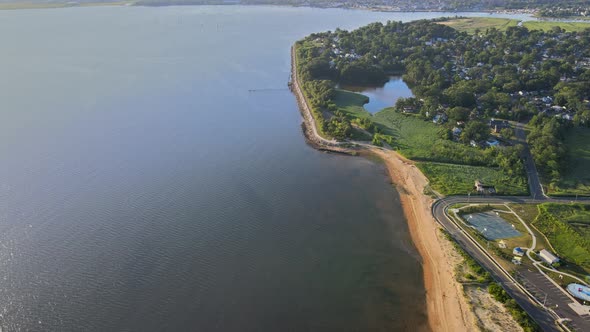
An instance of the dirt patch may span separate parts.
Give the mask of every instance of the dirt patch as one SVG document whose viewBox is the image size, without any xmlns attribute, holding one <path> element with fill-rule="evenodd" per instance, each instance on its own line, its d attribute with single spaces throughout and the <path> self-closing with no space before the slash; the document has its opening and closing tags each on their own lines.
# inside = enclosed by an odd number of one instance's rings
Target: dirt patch
<svg viewBox="0 0 590 332">
<path fill-rule="evenodd" d="M 502 304 L 492 298 L 485 287 L 486 286 L 472 285 L 464 285 L 464 289 L 465 295 L 476 317 L 479 328 L 483 331 L 523 332 L 523 330 L 507 311 Z"/>
</svg>

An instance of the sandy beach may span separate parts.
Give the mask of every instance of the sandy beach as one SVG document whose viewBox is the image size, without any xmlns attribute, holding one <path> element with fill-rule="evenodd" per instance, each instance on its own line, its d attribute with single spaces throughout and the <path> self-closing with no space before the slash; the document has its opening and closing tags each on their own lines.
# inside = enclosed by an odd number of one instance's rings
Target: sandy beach
<svg viewBox="0 0 590 332">
<path fill-rule="evenodd" d="M 457 258 L 452 256 L 452 246 L 440 235 L 439 226 L 434 219 L 431 213 L 431 206 L 433 199 L 423 194 L 424 187 L 428 184 L 427 179 L 414 164 L 394 151 L 385 150 L 376 148 L 366 148 L 379 157 L 384 161 L 392 180 L 398 189 L 412 239 L 423 260 L 423 269 L 426 294 L 427 309 L 429 324 L 432 331 L 472 331 L 477 330 L 475 317 L 469 307 L 463 294 L 462 286 L 456 281 L 453 271 Z"/>
</svg>

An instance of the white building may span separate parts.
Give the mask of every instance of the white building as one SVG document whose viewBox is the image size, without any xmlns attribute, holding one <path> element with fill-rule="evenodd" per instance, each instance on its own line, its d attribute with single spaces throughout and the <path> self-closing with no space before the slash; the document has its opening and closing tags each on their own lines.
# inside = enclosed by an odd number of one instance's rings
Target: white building
<svg viewBox="0 0 590 332">
<path fill-rule="evenodd" d="M 559 258 L 549 251 L 542 249 L 539 254 L 542 260 L 548 264 L 553 264 L 559 262 Z"/>
</svg>

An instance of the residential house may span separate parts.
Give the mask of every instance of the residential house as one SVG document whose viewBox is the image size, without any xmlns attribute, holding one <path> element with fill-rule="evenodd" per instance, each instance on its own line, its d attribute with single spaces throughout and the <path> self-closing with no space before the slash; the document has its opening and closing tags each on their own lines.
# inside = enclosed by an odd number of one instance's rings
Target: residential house
<svg viewBox="0 0 590 332">
<path fill-rule="evenodd" d="M 489 122 L 489 125 L 493 132 L 495 133 L 499 133 L 501 130 L 502 129 L 506 128 L 510 128 L 510 125 L 508 121 L 504 120 L 497 120 L 492 118 Z"/>
</svg>

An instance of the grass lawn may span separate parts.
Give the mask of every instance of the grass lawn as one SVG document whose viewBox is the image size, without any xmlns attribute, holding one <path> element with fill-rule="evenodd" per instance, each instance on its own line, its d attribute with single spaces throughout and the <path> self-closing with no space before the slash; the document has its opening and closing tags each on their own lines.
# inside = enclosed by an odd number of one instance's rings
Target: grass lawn
<svg viewBox="0 0 590 332">
<path fill-rule="evenodd" d="M 577 127 L 568 130 L 564 141 L 568 150 L 568 168 L 563 174 L 563 178 L 560 182 L 557 188 L 550 188 L 549 194 L 556 195 L 582 195 L 589 196 L 590 194 L 590 168 L 590 128 Z"/>
<path fill-rule="evenodd" d="M 445 195 L 463 195 L 473 192 L 474 180 L 479 179 L 488 184 L 494 185 L 499 195 L 528 195 L 528 187 L 525 179 L 507 176 L 501 171 L 493 168 L 428 162 L 422 162 L 417 164 L 418 168 L 427 176 L 430 181 L 430 185 L 439 192 Z"/>
<path fill-rule="evenodd" d="M 371 117 L 371 114 L 362 106 L 369 101 L 368 97 L 361 94 L 356 93 L 347 91 L 346 90 L 336 89 L 336 93 L 333 102 L 337 105 L 339 110 L 346 114 L 347 116 L 360 118 Z"/>
<path fill-rule="evenodd" d="M 440 137 L 441 128 L 430 121 L 426 121 L 411 115 L 405 115 L 397 112 L 392 108 L 388 108 L 373 115 L 373 121 L 379 125 L 383 129 L 385 133 L 393 136 L 396 141 L 395 148 L 406 157 L 410 159 L 424 159 L 428 160 L 431 155 L 433 144 L 443 141 Z"/>
<path fill-rule="evenodd" d="M 518 20 L 498 18 L 475 17 L 477 18 L 464 18 L 454 19 L 440 23 L 454 28 L 459 31 L 463 31 L 472 34 L 477 29 L 483 32 L 485 29 L 493 27 L 501 31 L 503 31 L 512 26 L 517 26 Z M 570 22 L 548 21 L 523 21 L 521 25 L 530 30 L 542 30 L 546 31 L 556 26 L 558 26 L 566 31 L 581 31 L 587 28 L 590 28 L 590 23 L 584 22 Z"/>
<path fill-rule="evenodd" d="M 538 205 L 536 204 L 509 204 L 510 208 L 516 213 L 530 226 L 534 226 L 533 222 L 539 214 Z M 550 245 L 545 236 L 534 227 L 530 227 L 536 237 L 537 241 L 535 250 L 548 249 L 546 250 L 552 251 L 554 250 Z"/>
<path fill-rule="evenodd" d="M 374 115 L 372 119 L 380 128 L 384 134 L 391 135 L 394 139 L 393 149 L 394 148 L 407 158 L 418 161 L 425 161 L 458 164 L 475 165 L 485 163 L 485 158 L 483 150 L 445 139 L 442 138 L 444 129 L 442 126 L 434 124 L 432 121 L 422 119 L 415 115 L 404 114 L 397 112 L 392 108 L 387 108 Z"/>
<path fill-rule="evenodd" d="M 557 252 L 559 256 L 564 258 L 569 263 L 573 263 L 586 271 L 586 273 L 590 273 L 590 236 L 590 205 L 582 204 L 564 204 L 546 203 L 539 206 L 540 214 L 533 223 L 539 230 L 545 234 Z"/>
<path fill-rule="evenodd" d="M 556 26 L 558 26 L 568 32 L 577 31 L 581 31 L 590 28 L 590 22 L 569 22 L 547 21 L 523 21 L 523 26 L 530 30 L 542 30 L 546 31 Z"/>
<path fill-rule="evenodd" d="M 504 31 L 508 27 L 517 25 L 518 21 L 509 19 L 499 18 L 492 18 L 478 17 L 476 18 L 464 18 L 454 19 L 439 23 L 441 24 L 449 26 L 459 31 L 464 31 L 471 34 L 475 32 L 476 28 L 483 32 L 488 28 L 494 27 L 499 30 Z"/>
</svg>

